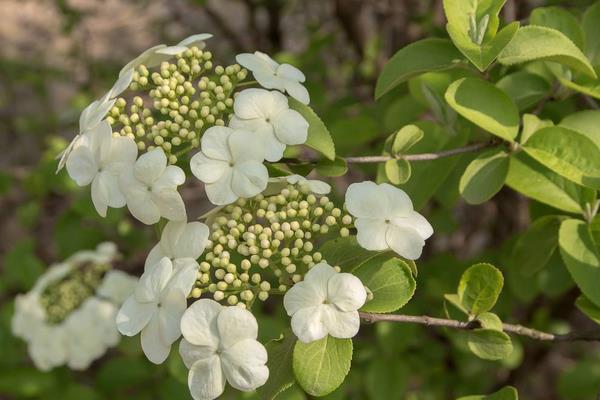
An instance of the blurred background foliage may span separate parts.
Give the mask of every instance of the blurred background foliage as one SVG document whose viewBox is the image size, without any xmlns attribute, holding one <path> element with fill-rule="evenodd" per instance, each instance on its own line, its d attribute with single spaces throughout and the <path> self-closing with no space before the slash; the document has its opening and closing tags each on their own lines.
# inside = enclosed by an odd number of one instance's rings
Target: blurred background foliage
<svg viewBox="0 0 600 400">
<path fill-rule="evenodd" d="M 340 155 L 380 154 L 386 136 L 415 119 L 432 119 L 425 103 L 409 95 L 408 84 L 377 102 L 373 100 L 374 83 L 383 64 L 397 49 L 422 37 L 445 36 L 443 9 L 438 0 L 0 0 L 0 138 L 3 150 L 0 165 L 0 399 L 98 400 L 103 399 L 187 399 L 186 371 L 177 356 L 157 368 L 142 357 L 138 338 L 127 339 L 84 373 L 61 368 L 50 373 L 37 372 L 29 361 L 24 344 L 10 335 L 10 321 L 14 295 L 29 289 L 46 266 L 103 240 L 116 241 L 124 256 L 118 267 L 139 275 L 147 250 L 157 240 L 153 231 L 137 223 L 123 210 L 111 210 L 106 220 L 97 217 L 86 189 L 81 191 L 63 173 L 55 175 L 55 156 L 75 134 L 80 110 L 110 87 L 121 66 L 143 50 L 157 43 L 174 43 L 193 33 L 210 32 L 216 35 L 208 44 L 219 60 L 232 60 L 235 53 L 258 49 L 275 55 L 278 60 L 295 64 L 306 73 L 313 106 L 331 130 Z M 522 399 L 595 399 L 600 389 L 600 348 L 592 344 L 545 344 L 514 337 L 515 351 L 510 359 L 495 363 L 475 358 L 466 348 L 464 334 L 409 325 L 380 323 L 364 327 L 355 341 L 353 367 L 344 385 L 327 399 L 397 399 L 420 400 L 453 399 L 465 394 L 488 393 L 508 384 L 518 387 Z M 433 222 L 436 232 L 420 265 L 417 293 L 403 313 L 443 315 L 443 294 L 453 292 L 463 270 L 476 261 L 494 262 L 507 277 L 507 288 L 497 309 L 501 319 L 544 329 L 569 324 L 585 329 L 590 323 L 572 306 L 577 294 L 559 258 L 542 273 L 526 280 L 514 272 L 510 257 L 514 240 L 533 217 L 546 214 L 551 210 L 506 188 L 490 202 L 471 207 L 459 199 L 457 188 L 460 175 L 473 156 L 466 155 L 455 160 L 462 167 L 435 184 L 430 181 L 434 173 L 423 164 L 416 167 L 410 184 L 426 188 L 417 202 Z M 524 20 L 534 6 L 561 5 L 578 14 L 593 1 L 509 0 L 503 11 L 505 21 Z M 288 320 L 274 302 L 267 305 L 260 322 L 262 342 L 278 337 Z M 209 207 L 201 187 L 189 181 L 183 192 L 190 216 L 197 216 Z M 335 181 L 338 200 L 348 184 L 376 174 L 376 166 L 353 166 L 348 175 Z M 554 119 L 576 107 L 570 101 L 551 103 L 545 108 L 555 112 Z M 306 399 L 299 389 L 293 388 L 282 394 L 281 399 Z M 254 394 L 226 393 L 225 398 L 254 398 Z"/>
</svg>

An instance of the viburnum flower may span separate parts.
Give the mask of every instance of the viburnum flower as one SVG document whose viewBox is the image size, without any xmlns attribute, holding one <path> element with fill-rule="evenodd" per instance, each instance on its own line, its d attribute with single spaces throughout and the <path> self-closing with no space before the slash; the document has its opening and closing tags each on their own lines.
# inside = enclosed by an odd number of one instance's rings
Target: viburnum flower
<svg viewBox="0 0 600 400">
<path fill-rule="evenodd" d="M 200 222 L 192 222 L 188 223 L 171 221 L 166 224 L 162 232 L 160 241 L 152 249 L 148 255 L 145 264 L 145 271 L 150 266 L 155 264 L 164 257 L 171 259 L 175 268 L 191 263 L 196 263 L 196 261 L 204 251 L 208 241 L 209 234 L 209 230 L 207 226 Z"/>
<path fill-rule="evenodd" d="M 236 96 L 233 107 L 235 114 L 232 118 L 229 125 L 231 128 L 248 130 L 256 133 L 261 139 L 265 147 L 265 157 L 267 161 L 275 162 L 280 160 L 287 145 L 296 145 L 306 143 L 309 124 L 300 113 L 289 108 L 287 97 L 277 91 L 269 91 L 262 89 L 247 89 L 242 91 Z"/>
<path fill-rule="evenodd" d="M 105 275 L 103 281 L 97 289 L 97 293 L 100 297 L 108 299 L 118 304 L 122 304 L 133 292 L 137 282 L 136 278 L 120 270 L 110 270 Z"/>
<path fill-rule="evenodd" d="M 71 178 L 80 186 L 88 186 L 91 182 L 91 195 L 93 203 L 97 211 L 101 216 L 106 217 L 107 207 L 119 208 L 125 206 L 125 198 L 119 186 L 118 176 L 125 170 L 130 170 L 137 156 L 137 147 L 134 141 L 128 137 L 113 136 L 110 124 L 106 121 L 102 121 L 95 128 L 81 135 L 75 144 L 67 159 L 66 164 L 67 171 Z"/>
<path fill-rule="evenodd" d="M 202 299 L 192 304 L 181 319 L 181 330 L 184 337 L 180 344 L 180 354 L 189 371 L 188 385 L 194 400 L 213 400 L 223 393 L 226 383 L 241 391 L 252 391 L 265 384 L 270 373 L 266 365 L 267 355 L 265 347 L 257 341 L 258 327 L 255 317 L 248 311 L 236 306 L 225 307 L 212 300 Z"/>
<path fill-rule="evenodd" d="M 167 158 L 162 148 L 156 148 L 139 157 L 132 168 L 128 169 L 121 174 L 120 185 L 125 197 L 128 208 L 133 216 L 145 224 L 150 225 L 158 222 L 161 217 L 175 221 L 183 221 L 187 218 L 184 201 L 177 191 L 177 187 L 185 182 L 185 173 L 180 167 L 172 165 L 167 166 Z"/>
<path fill-rule="evenodd" d="M 172 262 L 165 256 L 160 262 L 152 266 L 143 273 L 134 292 L 125 302 L 119 311 L 116 320 L 118 329 L 123 335 L 134 336 L 141 332 L 141 340 L 142 348 L 148 359 L 155 364 L 160 364 L 168 357 L 171 345 L 181 336 L 180 319 L 187 307 L 187 298 L 196 279 L 197 268 L 191 266 L 174 270 Z"/>
<path fill-rule="evenodd" d="M 325 182 L 319 180 L 315 180 L 307 179 L 300 175 L 295 174 L 286 176 L 270 178 L 269 181 L 270 184 L 274 184 L 286 182 L 292 185 L 298 185 L 301 187 L 306 186 L 310 192 L 320 195 L 325 195 L 331 192 L 331 186 Z"/>
<path fill-rule="evenodd" d="M 268 180 L 268 171 L 263 164 L 264 156 L 264 146 L 252 133 L 241 130 L 236 130 L 226 127 L 216 126 L 208 129 L 204 134 L 201 141 L 201 151 L 192 157 L 190 163 L 191 171 L 197 178 L 205 183 L 205 190 L 210 202 L 216 205 L 224 205 L 229 204 L 241 197 L 246 198 L 251 197 L 261 192 L 266 188 Z"/>
<path fill-rule="evenodd" d="M 310 101 L 309 93 L 301 83 L 305 81 L 305 76 L 299 69 L 289 64 L 280 64 L 275 61 L 268 55 L 257 50 L 254 54 L 248 53 L 243 53 L 236 56 L 236 60 L 239 64 L 252 72 L 257 82 L 266 89 L 275 89 L 286 92 L 292 97 L 304 104 L 308 104 Z"/>
<path fill-rule="evenodd" d="M 412 202 L 406 193 L 402 190 L 386 183 L 379 184 L 369 181 L 354 183 L 347 190 L 345 200 L 348 212 L 356 218 L 354 223 L 357 230 L 357 241 L 364 249 L 377 251 L 391 249 L 406 259 L 415 260 L 421 256 L 425 242 L 433 233 L 433 229 L 429 222 L 420 214 L 414 211 Z"/>
<path fill-rule="evenodd" d="M 323 261 L 313 266 L 305 276 L 304 280 L 294 285 L 284 296 L 284 306 L 291 319 L 292 330 L 299 340 L 306 343 L 318 340 L 328 335 L 338 338 L 352 338 L 358 333 L 360 322 L 358 310 L 365 303 L 367 296 L 365 288 L 360 280 L 352 274 L 336 272 L 334 268 Z"/>
</svg>

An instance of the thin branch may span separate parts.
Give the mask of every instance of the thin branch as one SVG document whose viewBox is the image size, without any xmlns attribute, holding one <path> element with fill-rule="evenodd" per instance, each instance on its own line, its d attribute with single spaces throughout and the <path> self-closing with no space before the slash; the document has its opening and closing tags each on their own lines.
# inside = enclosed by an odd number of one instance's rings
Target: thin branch
<svg viewBox="0 0 600 400">
<path fill-rule="evenodd" d="M 430 326 L 444 327 L 462 330 L 471 330 L 481 327 L 477 321 L 471 321 L 467 322 L 449 319 L 438 318 L 426 316 L 419 316 L 388 314 L 376 314 L 360 312 L 360 317 L 368 322 L 386 321 L 404 323 L 412 323 Z M 600 341 L 600 331 L 585 333 L 573 333 L 562 335 L 558 335 L 537 330 L 519 325 L 503 323 L 503 331 L 521 336 L 529 337 L 529 338 L 542 341 L 559 342 L 584 341 Z"/>
<path fill-rule="evenodd" d="M 435 153 L 426 153 L 405 155 L 400 157 L 388 156 L 369 156 L 347 157 L 344 159 L 349 163 L 376 163 L 385 162 L 392 159 L 400 158 L 409 161 L 430 161 L 462 154 L 467 153 L 480 151 L 480 150 L 498 145 L 498 143 L 493 141 L 488 142 L 482 142 L 469 145 L 464 147 L 442 151 Z"/>
</svg>

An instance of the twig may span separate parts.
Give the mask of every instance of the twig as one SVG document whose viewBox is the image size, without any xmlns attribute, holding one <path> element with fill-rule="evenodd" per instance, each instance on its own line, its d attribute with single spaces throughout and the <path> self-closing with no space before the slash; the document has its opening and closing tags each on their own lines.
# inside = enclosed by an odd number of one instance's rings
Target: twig
<svg viewBox="0 0 600 400">
<path fill-rule="evenodd" d="M 462 321 L 424 316 L 418 316 L 391 314 L 378 314 L 359 312 L 361 318 L 370 322 L 386 321 L 404 323 L 412 323 L 430 326 L 434 326 L 452 328 L 462 330 L 471 330 L 481 327 L 477 321 L 470 321 L 466 322 Z M 519 325 L 503 323 L 503 331 L 521 336 L 529 337 L 529 338 L 542 341 L 559 342 L 584 341 L 600 341 L 600 331 L 585 333 L 573 333 L 562 335 L 558 335 L 537 330 Z"/>
</svg>

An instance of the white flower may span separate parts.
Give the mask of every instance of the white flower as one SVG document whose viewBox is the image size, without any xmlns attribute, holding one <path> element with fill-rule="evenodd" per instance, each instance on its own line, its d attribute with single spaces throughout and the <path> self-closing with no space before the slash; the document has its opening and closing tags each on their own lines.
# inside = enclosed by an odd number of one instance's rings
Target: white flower
<svg viewBox="0 0 600 400">
<path fill-rule="evenodd" d="M 294 175 L 279 177 L 270 178 L 269 181 L 270 184 L 276 184 L 280 183 L 285 182 L 292 185 L 306 186 L 311 192 L 315 194 L 324 195 L 328 194 L 331 190 L 331 186 L 325 182 L 318 180 L 311 180 L 307 179 L 303 176 L 294 174 Z"/>
<path fill-rule="evenodd" d="M 133 336 L 141 332 L 141 340 L 142 348 L 148 359 L 155 364 L 160 364 L 168 357 L 171 345 L 181 336 L 180 320 L 187 306 L 187 298 L 196 279 L 197 269 L 189 264 L 187 268 L 174 269 L 171 261 L 166 257 L 143 273 L 134 292 L 125 302 L 119 311 L 116 320 L 118 329 L 123 335 Z"/>
<path fill-rule="evenodd" d="M 267 355 L 265 347 L 257 341 L 258 327 L 255 317 L 248 311 L 236 306 L 225 307 L 212 300 L 202 299 L 192 304 L 181 319 L 181 330 L 184 337 L 180 344 L 180 354 L 189 371 L 188 385 L 194 400 L 211 400 L 220 396 L 223 392 L 227 381 L 233 387 L 242 391 L 252 391 L 265 384 L 270 373 L 266 365 Z"/>
<path fill-rule="evenodd" d="M 196 261 L 204 251 L 209 238 L 209 229 L 204 223 L 198 222 L 177 222 L 171 221 L 166 224 L 162 232 L 160 241 L 152 249 L 148 255 L 145 264 L 145 271 L 150 266 L 155 264 L 165 256 L 172 260 L 176 268 L 181 265 L 189 263 L 196 263 Z"/>
<path fill-rule="evenodd" d="M 207 33 L 203 33 L 199 34 L 192 35 L 183 40 L 176 45 L 179 46 L 183 46 L 188 48 L 195 47 L 202 49 L 205 47 L 205 41 L 214 35 Z"/>
<path fill-rule="evenodd" d="M 422 215 L 414 211 L 412 203 L 407 194 L 402 190 L 386 183 L 378 185 L 374 182 L 366 181 L 359 183 L 353 183 L 347 190 L 345 199 L 348 212 L 356 218 L 354 223 L 357 230 L 357 241 L 364 249 L 377 251 L 390 249 L 407 259 L 414 260 L 420 258 L 426 239 L 433 235 L 433 228 Z"/>
<path fill-rule="evenodd" d="M 125 198 L 119 187 L 118 176 L 123 170 L 131 169 L 137 155 L 137 147 L 134 141 L 127 137 L 113 136 L 110 124 L 106 121 L 103 121 L 92 130 L 83 134 L 76 143 L 66 162 L 67 171 L 71 178 L 80 186 L 88 186 L 91 182 L 91 194 L 93 203 L 97 211 L 101 216 L 105 217 L 108 207 L 118 208 L 125 206 Z"/>
<path fill-rule="evenodd" d="M 205 183 L 205 189 L 209 200 L 216 205 L 223 205 L 231 203 L 241 197 L 248 198 L 256 195 L 266 188 L 268 180 L 268 171 L 263 164 L 264 156 L 264 148 L 261 142 L 252 133 L 240 130 L 234 130 L 227 127 L 216 126 L 208 129 L 204 134 L 201 141 L 201 151 L 193 156 L 190 162 L 191 171 L 196 177 Z"/>
<path fill-rule="evenodd" d="M 242 66 L 253 72 L 254 77 L 259 84 L 265 88 L 270 89 L 276 89 L 281 91 L 285 91 L 292 97 L 304 104 L 308 104 L 310 101 L 309 93 L 301 83 L 305 81 L 305 76 L 299 69 L 289 64 L 279 64 L 266 54 L 258 51 L 253 54 L 249 53 L 243 53 L 236 56 L 236 61 Z"/>
<path fill-rule="evenodd" d="M 233 108 L 235 113 L 229 124 L 230 128 L 248 130 L 256 133 L 263 141 L 265 148 L 265 157 L 268 161 L 275 162 L 280 160 L 287 145 L 296 145 L 305 143 L 307 139 L 309 123 L 298 112 L 289 108 L 287 97 L 276 91 L 269 91 L 262 89 L 247 89 L 242 91 L 236 96 Z"/>
<path fill-rule="evenodd" d="M 69 339 L 66 331 L 64 325 L 55 325 L 57 326 L 43 325 L 35 333 L 33 338 L 29 344 L 28 349 L 32 360 L 37 368 L 43 371 L 48 371 L 55 367 L 65 364 L 67 360 L 68 354 L 67 343 Z"/>
<path fill-rule="evenodd" d="M 177 191 L 177 187 L 185 182 L 185 172 L 180 168 L 173 165 L 167 166 L 167 158 L 162 148 L 156 148 L 139 157 L 134 166 L 123 172 L 120 178 L 120 186 L 125 196 L 128 208 L 133 216 L 145 224 L 150 225 L 158 222 L 162 216 L 169 220 L 182 221 L 186 219 L 186 212 L 183 200 Z"/>
<path fill-rule="evenodd" d="M 102 282 L 95 292 L 102 297 L 110 300 L 117 304 L 121 304 L 132 294 L 137 283 L 137 278 L 119 270 L 110 270 L 104 275 Z"/>
<path fill-rule="evenodd" d="M 366 301 L 367 293 L 361 281 L 353 275 L 348 273 L 337 273 L 334 268 L 322 262 L 313 266 L 305 276 L 304 280 L 294 285 L 284 296 L 284 306 L 291 319 L 292 330 L 299 340 L 306 343 L 318 340 L 328 335 L 338 338 L 351 338 L 358 333 L 360 322 L 358 310 Z"/>
</svg>

